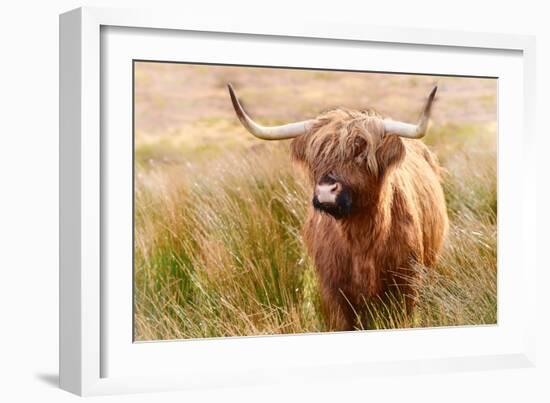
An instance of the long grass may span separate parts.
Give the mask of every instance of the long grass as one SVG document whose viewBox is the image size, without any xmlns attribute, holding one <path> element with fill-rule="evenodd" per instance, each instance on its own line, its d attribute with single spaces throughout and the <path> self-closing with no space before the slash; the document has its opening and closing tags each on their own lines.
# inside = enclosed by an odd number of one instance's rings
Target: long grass
<svg viewBox="0 0 550 403">
<path fill-rule="evenodd" d="M 191 338 L 317 332 L 326 331 L 326 323 L 321 311 L 316 273 L 303 245 L 300 230 L 310 198 L 304 179 L 291 165 L 286 144 L 269 144 L 208 155 L 208 159 L 190 156 L 176 162 L 138 160 L 135 182 L 135 335 L 137 340 Z M 421 273 L 415 315 L 408 317 L 403 314 L 399 301 L 383 305 L 367 303 L 373 320 L 364 327 L 369 329 L 487 324 L 496 323 L 497 313 L 496 221 L 497 215 L 495 137 L 494 128 L 481 126 L 435 128 L 426 140 L 439 157 L 445 169 L 444 186 L 451 226 L 445 249 L 437 266 L 433 268 L 417 267 Z"/>
</svg>

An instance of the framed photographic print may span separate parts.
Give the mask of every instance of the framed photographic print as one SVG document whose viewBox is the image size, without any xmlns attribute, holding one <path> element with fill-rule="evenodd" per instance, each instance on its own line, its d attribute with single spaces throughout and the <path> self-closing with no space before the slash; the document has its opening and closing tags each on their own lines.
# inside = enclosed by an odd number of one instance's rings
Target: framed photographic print
<svg viewBox="0 0 550 403">
<path fill-rule="evenodd" d="M 63 14 L 60 19 L 60 206 L 60 383 L 64 389 L 84 395 L 254 384 L 340 377 L 411 373 L 530 366 L 534 359 L 532 310 L 535 286 L 527 281 L 534 271 L 535 202 L 533 148 L 534 39 L 522 36 L 313 24 L 280 26 L 262 21 L 215 21 L 161 13 L 85 8 Z"/>
</svg>

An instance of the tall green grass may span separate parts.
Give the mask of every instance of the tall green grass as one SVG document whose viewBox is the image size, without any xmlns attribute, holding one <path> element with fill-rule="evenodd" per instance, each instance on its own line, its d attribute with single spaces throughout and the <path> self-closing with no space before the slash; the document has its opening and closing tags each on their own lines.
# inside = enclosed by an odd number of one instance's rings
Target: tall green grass
<svg viewBox="0 0 550 403">
<path fill-rule="evenodd" d="M 263 146 L 221 154 L 209 159 L 188 155 L 174 163 L 138 162 L 135 181 L 135 335 L 137 340 L 170 339 L 293 333 L 326 331 L 326 323 L 321 311 L 316 273 L 303 245 L 300 230 L 310 198 L 304 179 L 291 165 L 287 145 L 270 143 Z M 493 127 L 436 127 L 426 140 L 439 157 L 446 170 L 444 184 L 451 226 L 444 251 L 436 268 L 417 267 L 421 273 L 415 315 L 405 316 L 399 301 L 382 304 L 366 303 L 373 321 L 358 326 L 370 329 L 485 324 L 496 323 L 497 306 L 496 273 L 496 163 Z"/>
</svg>

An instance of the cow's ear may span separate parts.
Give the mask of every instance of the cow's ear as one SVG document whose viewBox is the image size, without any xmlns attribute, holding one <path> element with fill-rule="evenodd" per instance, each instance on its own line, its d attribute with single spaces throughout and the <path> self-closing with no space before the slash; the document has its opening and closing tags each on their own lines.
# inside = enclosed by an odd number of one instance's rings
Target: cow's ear
<svg viewBox="0 0 550 403">
<path fill-rule="evenodd" d="M 306 149 L 307 145 L 306 136 L 300 136 L 293 139 L 291 143 L 291 154 L 293 159 L 298 162 L 302 163 L 306 163 Z"/>
<path fill-rule="evenodd" d="M 392 135 L 385 136 L 377 150 L 376 155 L 380 174 L 384 174 L 389 169 L 396 166 L 404 159 L 406 151 L 402 139 L 398 136 Z"/>
</svg>

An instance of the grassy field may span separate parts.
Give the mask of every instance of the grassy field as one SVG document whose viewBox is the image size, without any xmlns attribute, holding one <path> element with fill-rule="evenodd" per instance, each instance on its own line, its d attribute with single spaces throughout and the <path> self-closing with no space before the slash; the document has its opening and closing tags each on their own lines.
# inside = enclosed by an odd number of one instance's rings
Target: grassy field
<svg viewBox="0 0 550 403">
<path fill-rule="evenodd" d="M 316 273 L 302 242 L 300 230 L 311 196 L 301 172 L 291 166 L 287 142 L 262 142 L 245 133 L 233 115 L 225 88 L 227 80 L 234 83 L 251 113 L 267 124 L 314 117 L 321 111 L 337 106 L 356 108 L 371 106 L 397 119 L 414 120 L 435 78 L 418 76 L 231 68 L 149 63 L 138 63 L 135 67 L 136 86 L 135 269 L 135 335 L 137 340 L 144 340 L 316 332 L 326 330 L 326 323 L 321 313 Z M 439 264 L 432 269 L 418 268 L 423 272 L 416 312 L 412 317 L 404 316 L 398 306 L 369 307 L 375 319 L 367 328 L 395 328 L 487 324 L 496 323 L 497 314 L 496 263 L 496 82 L 490 79 L 438 78 L 439 98 L 434 109 L 432 129 L 424 140 L 438 156 L 445 170 L 444 186 L 451 224 L 450 232 Z"/>
</svg>

